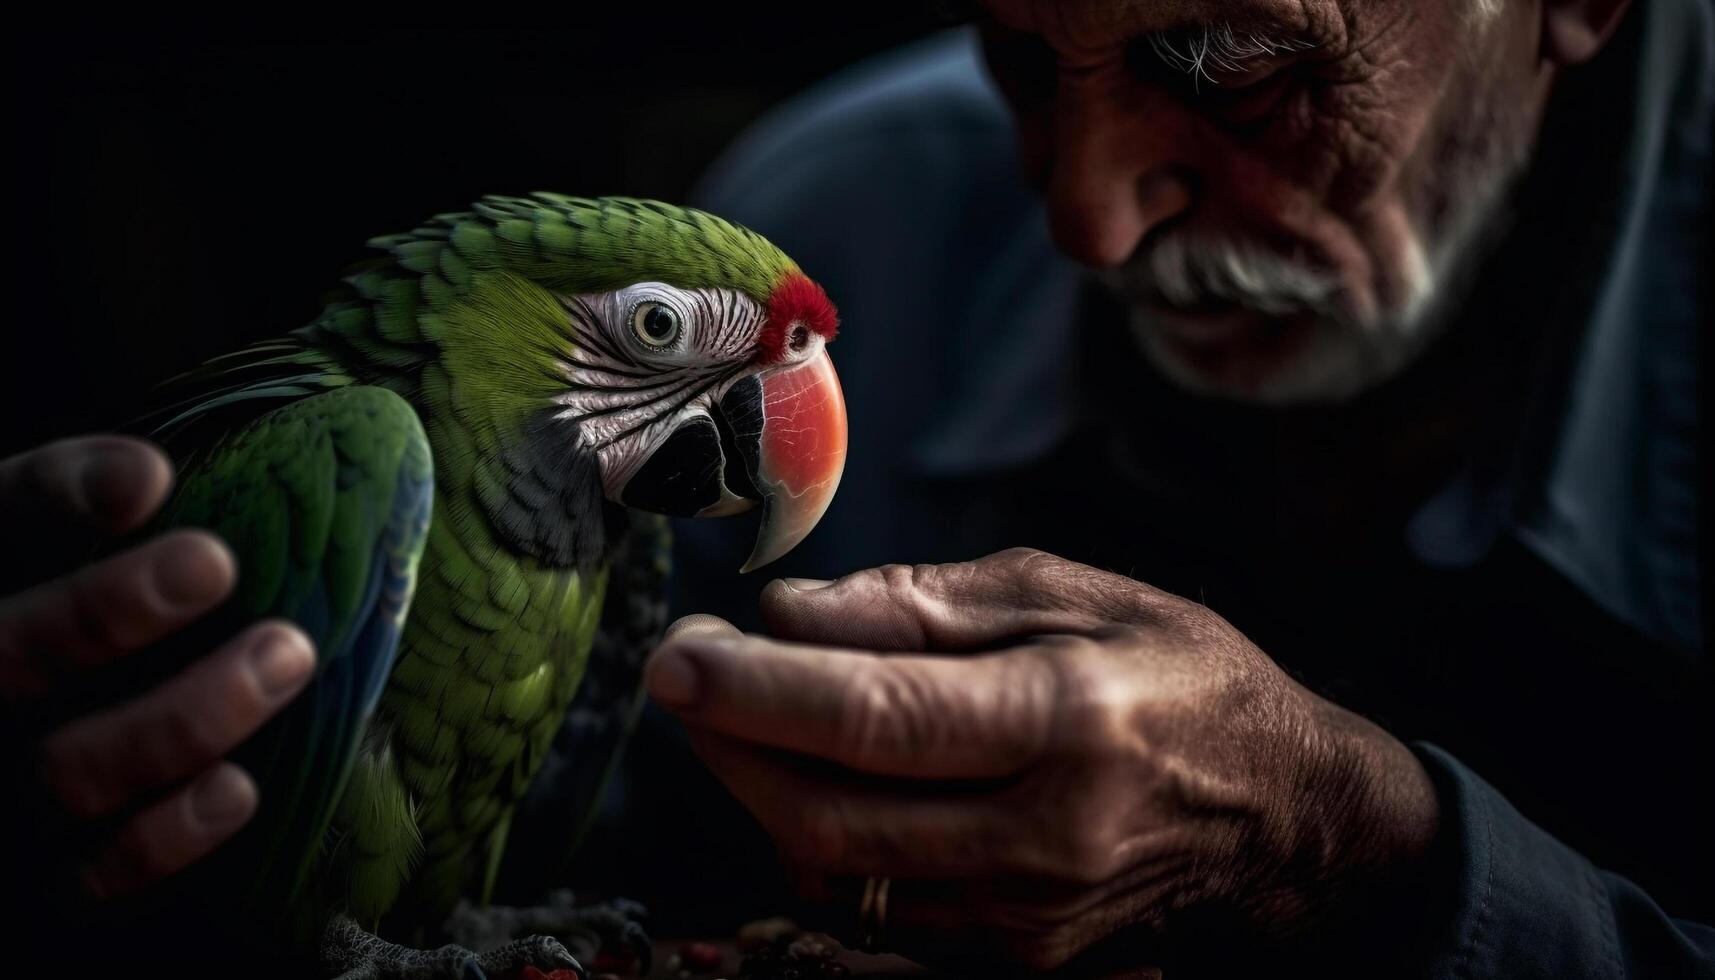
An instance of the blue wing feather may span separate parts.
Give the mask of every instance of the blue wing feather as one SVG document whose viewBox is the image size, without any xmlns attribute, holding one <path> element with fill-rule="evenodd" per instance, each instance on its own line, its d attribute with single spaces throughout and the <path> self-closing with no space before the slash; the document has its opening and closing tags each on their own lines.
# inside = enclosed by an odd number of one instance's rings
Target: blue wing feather
<svg viewBox="0 0 1715 980">
<path fill-rule="evenodd" d="M 235 752 L 232 758 L 256 777 L 261 800 L 257 815 L 186 885 L 201 894 L 229 896 L 232 910 L 248 921 L 283 925 L 299 910 L 360 742 L 391 672 L 414 587 L 417 563 L 425 545 L 433 495 L 433 469 L 428 444 L 416 414 L 400 396 L 377 387 L 350 386 L 303 398 L 267 412 L 194 454 L 162 523 L 209 527 L 228 541 L 237 555 L 241 578 L 229 618 L 285 617 L 302 627 L 317 646 L 317 674 L 296 700 Z"/>
</svg>

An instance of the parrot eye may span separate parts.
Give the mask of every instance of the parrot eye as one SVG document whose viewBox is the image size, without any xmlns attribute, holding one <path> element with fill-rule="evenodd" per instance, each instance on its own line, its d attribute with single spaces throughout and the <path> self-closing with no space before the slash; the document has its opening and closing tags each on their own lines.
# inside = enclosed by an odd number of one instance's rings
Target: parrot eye
<svg viewBox="0 0 1715 980">
<path fill-rule="evenodd" d="M 671 308 L 661 303 L 647 301 L 637 304 L 631 315 L 632 330 L 639 340 L 652 348 L 665 348 L 671 346 L 681 333 L 680 316 Z"/>
</svg>

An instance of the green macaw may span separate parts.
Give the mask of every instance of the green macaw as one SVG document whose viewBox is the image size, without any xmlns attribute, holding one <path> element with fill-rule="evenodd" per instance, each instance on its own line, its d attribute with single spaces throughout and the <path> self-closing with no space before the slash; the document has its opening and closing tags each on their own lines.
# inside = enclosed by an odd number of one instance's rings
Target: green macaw
<svg viewBox="0 0 1715 980">
<path fill-rule="evenodd" d="M 614 555 L 626 537 L 627 511 L 716 517 L 763 504 L 762 524 L 746 570 L 778 558 L 807 534 L 828 506 L 844 468 L 845 403 L 825 349 L 838 320 L 824 292 L 763 237 L 704 212 L 634 199 L 538 195 L 485 198 L 468 213 L 440 214 L 413 232 L 371 240 L 386 254 L 352 271 L 343 292 L 308 327 L 214 360 L 171 383 L 149 426 L 180 463 L 177 487 L 159 524 L 211 528 L 233 547 L 240 571 L 234 617 L 285 616 L 314 639 L 319 660 L 312 686 L 240 751 L 263 801 L 255 820 L 207 864 L 223 879 L 220 901 L 269 932 L 318 945 L 324 970 L 354 977 L 464 975 L 575 965 L 559 944 L 538 938 L 478 957 L 462 950 L 419 953 L 369 935 L 370 930 L 412 936 L 440 924 L 462 895 L 486 901 L 513 814 L 584 678 Z M 635 662 L 609 710 L 628 717 L 638 702 Z M 618 744 L 609 737 L 576 765 L 604 773 Z M 644 544 L 643 562 L 664 561 L 659 537 Z M 659 532 L 660 517 L 628 525 Z"/>
</svg>

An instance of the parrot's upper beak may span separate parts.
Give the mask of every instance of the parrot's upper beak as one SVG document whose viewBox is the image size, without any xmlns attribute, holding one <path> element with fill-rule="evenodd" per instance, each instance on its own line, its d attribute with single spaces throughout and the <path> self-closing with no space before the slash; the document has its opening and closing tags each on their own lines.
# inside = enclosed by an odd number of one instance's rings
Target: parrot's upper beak
<svg viewBox="0 0 1715 980">
<path fill-rule="evenodd" d="M 740 571 L 749 572 L 783 556 L 809 534 L 830 505 L 842 475 L 847 446 L 847 419 L 840 383 L 825 349 L 806 359 L 767 370 L 737 382 L 719 402 L 728 438 L 745 468 L 750 486 L 738 491 L 748 498 L 753 491 L 764 507 L 761 524 L 752 552 Z M 742 481 L 729 478 L 729 486 Z"/>
</svg>

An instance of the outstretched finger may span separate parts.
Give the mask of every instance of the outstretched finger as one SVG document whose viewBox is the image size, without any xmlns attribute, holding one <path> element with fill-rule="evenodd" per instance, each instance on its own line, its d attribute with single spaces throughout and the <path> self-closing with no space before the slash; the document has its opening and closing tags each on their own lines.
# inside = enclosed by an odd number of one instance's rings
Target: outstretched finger
<svg viewBox="0 0 1715 980">
<path fill-rule="evenodd" d="M 282 622 L 262 622 L 148 693 L 118 707 L 79 718 L 47 735 L 40 746 L 42 777 L 50 792 L 71 815 L 81 820 L 96 819 L 131 805 L 135 800 L 196 773 L 238 746 L 295 696 L 312 674 L 316 662 L 309 640 L 295 627 Z"/>
<path fill-rule="evenodd" d="M 0 538 L 10 542 L 43 537 L 56 530 L 75 526 L 107 534 L 135 529 L 160 506 L 172 484 L 172 467 L 161 450 L 144 440 L 118 435 L 99 435 L 65 439 L 0 460 Z"/>
<path fill-rule="evenodd" d="M 1030 647 L 970 658 L 894 655 L 784 643 L 751 636 L 734 639 L 685 635 L 664 644 L 645 667 L 645 682 L 651 695 L 690 726 L 797 753 L 819 757 L 860 772 L 920 779 L 998 778 L 1016 773 L 1034 761 L 1049 744 L 1057 678 L 1055 658 Z"/>
<path fill-rule="evenodd" d="M 249 775 L 233 763 L 221 762 L 209 768 L 195 781 L 130 818 L 111 842 L 100 849 L 83 868 L 82 882 L 88 896 L 98 901 L 130 893 L 174 874 L 208 854 L 238 831 L 254 814 L 258 801 L 257 787 Z"/>
<path fill-rule="evenodd" d="M 933 784 L 890 784 L 832 775 L 801 759 L 793 759 L 717 733 L 692 729 L 693 744 L 711 770 L 768 831 L 791 864 L 825 874 L 934 879 L 994 874 L 1007 866 L 1012 856 L 1004 851 L 1016 836 L 998 798 L 980 794 L 961 794 Z"/>
<path fill-rule="evenodd" d="M 176 531 L 17 595 L 0 598 L 0 697 L 17 700 L 48 695 L 64 678 L 145 647 L 200 618 L 226 598 L 235 583 L 236 565 L 225 545 L 213 535 L 199 531 Z"/>
<path fill-rule="evenodd" d="M 969 562 L 934 565 L 891 565 L 859 571 L 834 581 L 775 580 L 761 594 L 761 613 L 771 632 L 784 639 L 887 651 L 966 651 L 1049 633 L 1087 634 L 1118 623 L 1148 621 L 1177 599 L 1134 580 L 1028 549 L 1012 549 Z"/>
</svg>

